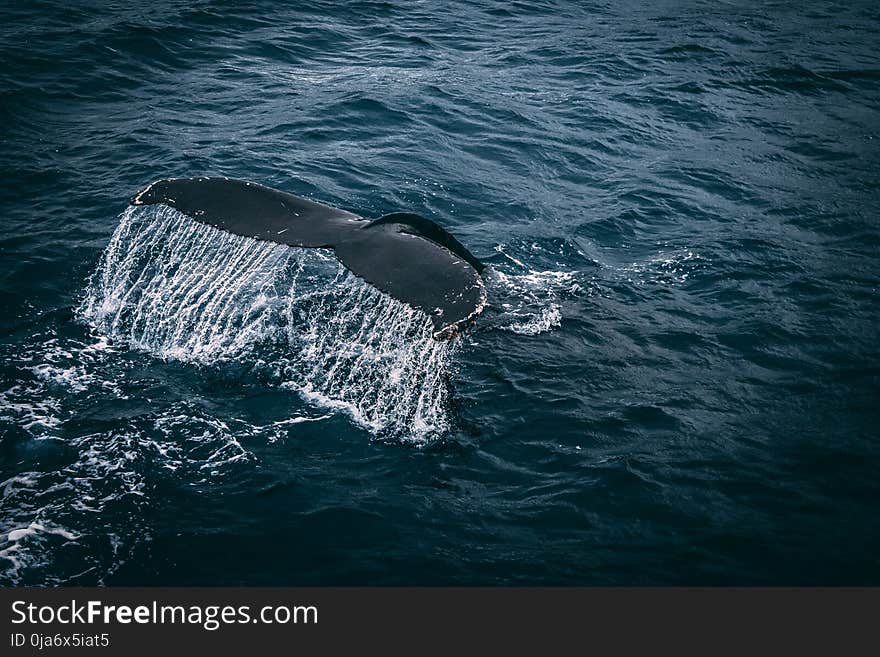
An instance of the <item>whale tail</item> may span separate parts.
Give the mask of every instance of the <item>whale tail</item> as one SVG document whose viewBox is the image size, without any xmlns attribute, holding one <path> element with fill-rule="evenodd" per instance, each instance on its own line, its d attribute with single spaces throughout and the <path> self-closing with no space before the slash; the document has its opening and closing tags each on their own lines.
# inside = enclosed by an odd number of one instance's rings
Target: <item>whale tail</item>
<svg viewBox="0 0 880 657">
<path fill-rule="evenodd" d="M 353 273 L 392 297 L 427 314 L 432 319 L 435 339 L 450 339 L 474 322 L 486 304 L 486 291 L 480 274 L 485 267 L 460 242 L 435 222 L 415 214 L 395 213 L 370 221 L 352 213 L 254 183 L 224 178 L 183 178 L 161 180 L 151 184 L 132 199 L 132 205 L 164 204 L 176 209 L 194 220 L 234 234 L 296 247 L 332 249 L 342 264 Z"/>
</svg>

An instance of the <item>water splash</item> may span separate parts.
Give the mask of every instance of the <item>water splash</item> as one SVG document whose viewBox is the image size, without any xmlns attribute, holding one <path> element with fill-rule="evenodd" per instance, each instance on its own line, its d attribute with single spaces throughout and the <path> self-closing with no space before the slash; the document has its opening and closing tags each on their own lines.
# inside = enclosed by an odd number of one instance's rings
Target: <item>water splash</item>
<svg viewBox="0 0 880 657">
<path fill-rule="evenodd" d="M 195 223 L 178 211 L 161 206 L 144 212 L 131 207 L 126 210 L 103 256 L 79 310 L 81 315 L 113 338 L 161 357 L 206 363 L 218 358 L 234 358 L 257 344 L 270 328 L 273 308 L 271 302 L 279 294 L 274 287 L 281 280 L 289 255 L 286 247 L 233 235 Z"/>
<path fill-rule="evenodd" d="M 308 399 L 325 406 L 344 409 L 360 424 L 380 434 L 388 425 L 408 427 L 412 436 L 421 437 L 447 429 L 448 387 L 446 383 L 447 363 L 454 345 L 432 339 L 430 321 L 425 315 L 394 300 L 341 269 L 332 284 L 325 290 L 290 295 L 287 311 L 289 343 L 292 347 L 283 369 L 288 385 L 297 389 Z"/>
<path fill-rule="evenodd" d="M 494 323 L 499 329 L 523 335 L 536 335 L 550 331 L 560 326 L 562 321 L 562 303 L 565 298 L 580 293 L 583 287 L 577 271 L 543 270 L 532 269 L 529 265 L 506 252 L 500 244 L 495 250 L 505 259 L 485 272 L 484 276 L 496 313 L 493 318 Z"/>
<path fill-rule="evenodd" d="M 247 363 L 278 384 L 296 390 L 305 400 L 323 407 L 343 410 L 372 433 L 420 443 L 448 429 L 448 368 L 454 345 L 432 339 L 430 321 L 425 315 L 379 292 L 342 268 L 334 258 L 319 250 L 305 250 L 236 236 L 193 221 L 181 213 L 165 206 L 127 208 L 92 278 L 78 312 L 91 325 L 108 336 L 160 357 L 208 365 L 230 360 Z"/>
</svg>

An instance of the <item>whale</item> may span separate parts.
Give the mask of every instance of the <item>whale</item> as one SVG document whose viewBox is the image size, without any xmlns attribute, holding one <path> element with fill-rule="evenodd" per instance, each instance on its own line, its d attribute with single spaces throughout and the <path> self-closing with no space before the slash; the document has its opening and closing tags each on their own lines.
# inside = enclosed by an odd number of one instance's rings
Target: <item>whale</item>
<svg viewBox="0 0 880 657">
<path fill-rule="evenodd" d="M 473 324 L 487 304 L 486 288 L 482 276 L 485 266 L 442 226 L 417 214 L 396 212 L 371 220 L 347 211 L 253 182 L 222 177 L 164 178 L 148 185 L 131 198 L 131 205 L 166 205 L 196 221 L 233 234 L 295 247 L 331 249 L 341 264 L 355 275 L 395 299 L 427 315 L 431 321 L 434 340 L 447 340 L 457 336 Z"/>
</svg>

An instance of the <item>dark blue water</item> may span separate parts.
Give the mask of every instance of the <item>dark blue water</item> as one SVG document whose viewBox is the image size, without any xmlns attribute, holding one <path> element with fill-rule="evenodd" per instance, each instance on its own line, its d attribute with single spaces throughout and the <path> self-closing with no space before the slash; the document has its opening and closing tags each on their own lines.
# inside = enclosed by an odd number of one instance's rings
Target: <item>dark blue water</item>
<svg viewBox="0 0 880 657">
<path fill-rule="evenodd" d="M 873 3 L 661 3 L 440 2 L 258 3 L 189 0 L 128 3 L 9 2 L 0 7 L 0 538 L 0 582 L 23 584 L 880 584 L 880 348 L 878 342 L 880 266 L 880 14 Z M 373 217 L 398 210 L 434 218 L 490 266 L 490 307 L 465 339 L 440 347 L 423 336 L 420 322 L 319 257 L 236 244 L 154 214 L 125 213 L 129 197 L 155 178 L 219 174 L 253 180 Z"/>
</svg>

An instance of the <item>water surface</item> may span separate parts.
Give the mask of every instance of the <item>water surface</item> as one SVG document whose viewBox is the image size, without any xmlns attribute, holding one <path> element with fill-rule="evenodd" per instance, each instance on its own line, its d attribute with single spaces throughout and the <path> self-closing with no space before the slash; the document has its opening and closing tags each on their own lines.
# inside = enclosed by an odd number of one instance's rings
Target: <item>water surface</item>
<svg viewBox="0 0 880 657">
<path fill-rule="evenodd" d="M 880 210 L 880 14 L 873 3 L 719 3 L 381 2 L 313 3 L 297 8 L 269 2 L 169 1 L 152 3 L 26 2 L 0 8 L 0 355 L 0 583 L 14 584 L 880 584 L 878 501 Z M 435 219 L 489 265 L 490 307 L 467 338 L 452 344 L 431 342 L 423 319 L 350 277 L 325 255 L 233 240 L 163 211 L 132 212 L 127 199 L 155 178 L 218 174 L 256 181 L 372 217 L 405 210 Z"/>
</svg>

